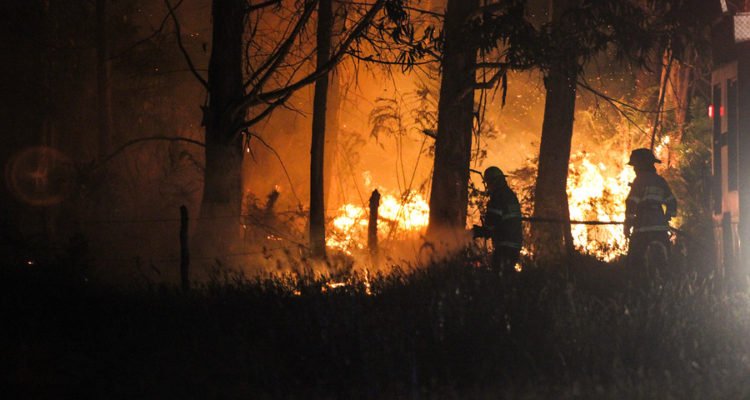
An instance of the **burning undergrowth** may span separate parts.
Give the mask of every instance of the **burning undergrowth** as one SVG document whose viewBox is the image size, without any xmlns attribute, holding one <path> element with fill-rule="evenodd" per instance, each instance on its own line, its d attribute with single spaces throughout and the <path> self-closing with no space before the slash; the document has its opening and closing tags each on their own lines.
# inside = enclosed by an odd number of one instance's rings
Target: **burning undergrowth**
<svg viewBox="0 0 750 400">
<path fill-rule="evenodd" d="M 581 253 L 591 255 L 603 261 L 612 261 L 627 252 L 627 243 L 621 223 L 625 216 L 625 202 L 634 173 L 627 165 L 627 152 L 613 152 L 612 157 L 601 157 L 585 152 L 577 152 L 572 155 L 569 167 L 567 186 L 570 219 L 574 222 L 571 227 L 575 248 Z M 524 167 L 512 171 L 508 179 L 511 186 L 518 194 L 524 216 L 533 216 L 534 187 L 537 161 L 529 159 Z M 529 223 L 525 224 L 525 232 L 528 238 L 529 227 Z M 578 222 L 595 222 L 603 224 L 584 224 Z"/>
<path fill-rule="evenodd" d="M 568 196 L 570 215 L 572 221 L 622 222 L 625 217 L 625 201 L 630 189 L 629 184 L 634 177 L 634 171 L 626 166 L 627 158 L 615 158 L 617 165 L 608 165 L 603 162 L 594 162 L 588 153 L 578 153 L 573 156 L 568 177 Z M 596 225 L 574 224 L 572 230 L 575 247 L 584 253 L 593 255 L 605 261 L 610 261 L 626 252 L 627 248 L 626 239 L 622 226 L 618 224 L 606 225 Z"/>
<path fill-rule="evenodd" d="M 350 271 L 355 263 L 377 269 L 383 265 L 372 260 L 368 246 L 368 233 L 370 209 L 366 204 L 347 203 L 340 206 L 335 213 L 327 217 L 326 238 L 329 259 L 324 263 L 307 260 L 307 225 L 308 209 L 276 210 L 276 204 L 282 193 L 277 186 L 264 200 L 250 194 L 246 199 L 242 219 L 243 247 L 250 249 L 244 261 L 263 264 L 265 271 L 301 271 L 323 269 L 326 273 Z M 381 195 L 378 208 L 377 229 L 378 246 L 383 250 L 385 260 L 394 260 L 403 250 L 404 244 L 420 242 L 428 223 L 429 207 L 425 198 L 415 190 L 399 194 L 380 188 Z"/>
<path fill-rule="evenodd" d="M 613 261 L 627 251 L 627 242 L 620 222 L 624 220 L 625 202 L 634 173 L 627 165 L 626 152 L 619 152 L 616 157 L 602 158 L 583 152 L 577 152 L 571 158 L 568 182 L 568 197 L 571 220 L 575 222 L 595 221 L 608 224 L 595 225 L 573 224 L 572 229 L 575 247 L 582 253 L 594 256 L 602 261 Z M 281 193 L 276 189 L 267 196 L 264 202 L 254 198 L 249 201 L 243 225 L 246 231 L 245 240 L 248 244 L 261 244 L 264 259 L 273 260 L 275 269 L 281 269 L 278 258 L 272 254 L 281 250 L 284 258 L 303 256 L 305 239 L 306 210 L 276 211 L 274 205 Z M 408 191 L 402 194 L 395 193 L 383 188 L 378 188 L 381 194 L 376 225 L 378 246 L 388 256 L 402 244 L 419 242 L 423 237 L 429 221 L 429 206 L 424 196 L 417 191 Z M 342 205 L 328 218 L 326 243 L 330 254 L 347 260 L 348 265 L 359 261 L 373 268 L 368 245 L 368 229 L 370 225 L 370 208 L 367 204 L 347 203 Z M 530 161 L 527 167 L 513 171 L 509 177 L 509 183 L 519 195 L 524 216 L 532 216 L 533 184 L 535 176 L 535 164 Z M 471 223 L 481 223 L 480 215 L 486 201 L 486 196 L 481 187 L 472 186 L 469 216 Z"/>
<path fill-rule="evenodd" d="M 427 227 L 429 219 L 429 204 L 419 192 L 409 191 L 401 195 L 395 195 L 387 192 L 381 195 L 378 211 L 377 230 L 378 238 L 385 246 L 394 241 L 413 239 L 418 239 Z M 370 211 L 366 207 L 354 204 L 344 204 L 339 209 L 337 214 L 332 220 L 327 239 L 327 245 L 331 248 L 340 250 L 348 254 L 365 250 L 368 240 L 368 230 Z"/>
</svg>

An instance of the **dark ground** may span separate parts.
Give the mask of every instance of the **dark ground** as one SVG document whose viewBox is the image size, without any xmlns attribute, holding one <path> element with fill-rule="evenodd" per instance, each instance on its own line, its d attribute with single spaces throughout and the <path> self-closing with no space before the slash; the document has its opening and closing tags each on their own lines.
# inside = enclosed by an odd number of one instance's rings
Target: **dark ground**
<svg viewBox="0 0 750 400">
<path fill-rule="evenodd" d="M 348 286 L 329 288 L 325 279 L 291 276 L 246 279 L 220 270 L 212 281 L 186 293 L 173 287 L 151 284 L 115 288 L 85 281 L 80 269 L 65 263 L 28 266 L 3 265 L 0 298 L 3 377 L 18 398 L 179 398 L 214 399 L 247 398 L 345 399 L 502 398 L 577 398 L 750 399 L 750 298 L 745 290 L 728 290 L 722 279 L 682 270 L 675 278 L 644 284 L 617 266 L 606 266 L 583 258 L 553 272 L 541 270 L 525 271 L 511 281 L 457 260 L 417 271 L 399 271 L 369 279 L 369 290 L 362 276 L 350 276 Z"/>
</svg>

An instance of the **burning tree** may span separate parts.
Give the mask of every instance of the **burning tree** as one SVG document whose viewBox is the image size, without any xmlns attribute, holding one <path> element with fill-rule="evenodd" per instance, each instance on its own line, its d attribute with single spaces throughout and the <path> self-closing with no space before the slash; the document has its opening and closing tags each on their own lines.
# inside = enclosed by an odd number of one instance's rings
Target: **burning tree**
<svg viewBox="0 0 750 400">
<path fill-rule="evenodd" d="M 500 40 L 502 52 L 508 60 L 516 61 L 510 67 L 537 68 L 543 72 L 546 98 L 539 155 L 538 172 L 534 193 L 534 217 L 558 222 L 532 225 L 532 245 L 535 257 L 541 260 L 553 260 L 568 253 L 575 246 L 571 232 L 568 196 L 566 192 L 577 91 L 587 63 L 606 50 L 617 54 L 618 59 L 633 63 L 639 68 L 645 68 L 653 49 L 670 40 L 676 43 L 679 23 L 686 24 L 685 20 L 674 19 L 674 11 L 683 1 L 667 2 L 658 6 L 632 0 L 599 1 L 587 0 L 556 0 L 549 2 L 548 21 L 532 21 L 518 30 L 504 30 L 497 27 L 506 20 L 495 16 L 486 19 L 483 27 L 490 40 Z"/>
<path fill-rule="evenodd" d="M 490 4 L 448 2 L 439 50 L 442 72 L 435 139 L 435 163 L 430 202 L 430 232 L 464 228 L 466 221 L 469 167 L 472 149 L 472 135 L 479 119 L 474 91 L 507 84 L 507 71 L 537 68 L 543 72 L 547 96 L 535 196 L 534 216 L 562 222 L 533 227 L 538 257 L 563 255 L 573 244 L 566 191 L 577 86 L 587 61 L 606 49 L 614 49 L 625 58 L 643 64 L 655 34 L 645 9 L 633 0 L 619 0 L 611 2 L 561 0 L 551 3 L 551 20 L 544 22 L 530 19 L 526 10 L 527 1 L 517 0 Z M 187 57 L 188 63 L 197 79 L 205 86 L 209 94 L 204 110 L 204 124 L 206 128 L 206 168 L 202 215 L 207 218 L 237 216 L 241 201 L 240 167 L 248 141 L 258 137 L 251 129 L 280 106 L 284 106 L 291 95 L 302 87 L 316 83 L 311 168 L 310 246 L 314 255 L 325 256 L 324 216 L 326 117 L 329 72 L 348 54 L 361 61 L 386 64 L 414 65 L 416 57 L 430 51 L 414 45 L 414 32 L 401 0 L 378 0 L 366 4 L 309 0 L 284 9 L 281 0 L 272 0 L 255 4 L 235 0 L 213 3 L 214 33 L 208 79 L 204 79 Z M 259 42 L 258 26 L 269 12 L 275 23 L 287 23 L 287 29 Z M 310 39 L 304 33 L 317 14 L 316 54 L 304 51 Z M 404 42 L 409 50 L 393 60 L 381 56 Z M 339 23 L 342 6 L 345 14 L 359 16 L 355 24 Z M 478 71 L 483 75 L 489 70 L 490 79 L 477 79 Z M 376 51 L 369 55 L 361 51 L 367 46 Z M 179 26 L 172 7 L 167 3 L 170 9 L 179 33 Z M 393 47 L 382 45 L 392 39 Z"/>
<path fill-rule="evenodd" d="M 532 226 L 532 235 L 534 254 L 540 261 L 558 258 L 574 247 L 570 226 L 569 204 L 566 190 L 578 80 L 587 61 L 608 47 L 615 46 L 625 58 L 641 61 L 650 46 L 646 23 L 648 18 L 644 10 L 629 0 L 606 2 L 579 0 L 551 1 L 551 21 L 539 30 L 544 48 L 534 56 L 545 74 L 545 86 L 547 93 L 539 157 L 539 167 L 535 191 L 534 217 L 556 219 L 561 223 L 539 224 Z"/>
<path fill-rule="evenodd" d="M 249 140 L 257 136 L 251 131 L 252 127 L 267 117 L 277 108 L 284 105 L 293 93 L 321 79 L 321 93 L 326 92 L 326 76 L 367 33 L 375 25 L 380 30 L 403 29 L 405 13 L 399 11 L 403 5 L 401 0 L 378 0 L 362 3 L 348 3 L 348 15 L 356 21 L 341 36 L 337 46 L 331 44 L 329 52 L 320 47 L 327 35 L 330 42 L 330 28 L 319 22 L 320 27 L 329 31 L 322 33 L 316 65 L 311 68 L 312 58 L 303 50 L 306 44 L 306 29 L 313 21 L 314 11 L 320 7 L 320 0 L 287 3 L 280 0 L 270 0 L 251 4 L 244 0 L 216 0 L 212 2 L 213 30 L 210 61 L 207 80 L 197 69 L 180 42 L 180 26 L 173 6 L 165 0 L 175 25 L 179 44 L 191 71 L 208 93 L 206 104 L 202 107 L 204 112 L 206 168 L 201 215 L 203 219 L 239 217 L 242 202 L 241 165 Z M 236 239 L 236 233 L 226 229 L 225 220 L 220 225 L 203 231 L 227 244 Z M 322 208 L 322 193 L 314 196 L 311 216 L 318 215 L 318 208 Z M 259 27 L 269 20 L 274 20 L 274 32 L 259 34 Z M 322 144 L 318 144 L 314 163 L 322 165 Z M 278 29 L 279 23 L 287 26 L 283 31 Z M 323 11 L 332 4 L 324 1 Z M 323 135 L 319 128 L 316 138 Z M 314 218 L 315 225 L 322 222 Z M 319 101 L 326 102 L 323 95 Z"/>
<path fill-rule="evenodd" d="M 479 1 L 465 1 L 449 0 L 445 16 L 441 64 L 442 75 L 441 79 L 435 146 L 435 162 L 430 200 L 430 221 L 428 232 L 433 237 L 452 231 L 465 229 L 467 215 L 469 171 L 472 149 L 472 132 L 479 115 L 475 110 L 475 90 L 492 88 L 502 80 L 505 88 L 508 67 L 517 60 L 504 59 L 498 62 L 477 62 L 478 53 L 485 55 L 494 47 L 487 45 L 486 36 L 505 39 L 510 38 L 509 32 L 526 30 L 523 17 L 524 1 L 492 3 L 481 7 Z M 492 70 L 491 78 L 478 81 L 476 76 L 478 71 Z M 499 21 L 490 34 L 485 30 L 487 20 Z"/>
<path fill-rule="evenodd" d="M 444 28 L 444 39 L 442 65 L 442 74 L 438 110 L 438 126 L 435 144 L 435 159 L 432 190 L 430 196 L 430 221 L 429 230 L 433 235 L 447 228 L 463 229 L 466 221 L 468 172 L 471 144 L 471 137 L 474 114 L 475 65 L 478 47 L 476 40 L 466 40 L 469 27 L 467 23 L 479 6 L 479 0 L 449 0 L 447 7 Z"/>
</svg>

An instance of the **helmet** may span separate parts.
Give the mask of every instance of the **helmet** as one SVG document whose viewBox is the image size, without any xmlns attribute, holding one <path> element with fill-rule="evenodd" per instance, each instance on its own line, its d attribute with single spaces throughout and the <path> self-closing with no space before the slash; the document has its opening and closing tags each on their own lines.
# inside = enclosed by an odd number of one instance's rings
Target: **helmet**
<svg viewBox="0 0 750 400">
<path fill-rule="evenodd" d="M 506 178 L 501 169 L 495 166 L 490 166 L 484 171 L 483 178 L 485 182 L 489 184 L 497 181 L 500 179 Z"/>
<path fill-rule="evenodd" d="M 658 163 L 662 163 L 654 155 L 652 151 L 646 148 L 640 148 L 632 151 L 629 159 L 628 164 L 633 166 L 638 165 L 644 165 Z"/>
</svg>

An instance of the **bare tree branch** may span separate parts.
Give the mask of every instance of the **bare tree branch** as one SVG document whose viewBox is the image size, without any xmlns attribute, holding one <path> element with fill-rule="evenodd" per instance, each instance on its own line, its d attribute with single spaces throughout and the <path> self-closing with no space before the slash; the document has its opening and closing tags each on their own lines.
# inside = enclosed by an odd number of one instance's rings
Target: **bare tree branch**
<svg viewBox="0 0 750 400">
<path fill-rule="evenodd" d="M 475 90 L 480 89 L 485 90 L 490 89 L 495 86 L 502 76 L 506 74 L 508 70 L 509 65 L 506 63 L 478 63 L 475 65 L 475 69 L 486 68 L 498 68 L 498 69 L 489 80 L 482 82 L 477 82 L 473 85 L 468 87 L 457 97 L 455 101 L 459 101 L 471 93 Z"/>
<path fill-rule="evenodd" d="M 352 51 L 348 51 L 347 54 L 360 61 L 371 63 L 384 65 L 405 66 L 414 66 L 425 65 L 439 62 L 439 60 L 431 60 L 415 62 L 404 62 L 388 60 L 373 57 L 372 55 L 364 56 L 359 55 Z"/>
<path fill-rule="evenodd" d="M 602 94 L 589 87 L 590 86 L 578 82 L 579 86 L 589 91 L 593 94 L 602 98 L 609 104 L 619 113 L 631 124 L 637 128 L 642 134 L 648 135 L 648 132 L 642 128 L 633 120 L 631 116 L 620 108 L 617 104 L 627 104 L 618 101 L 608 96 Z"/>
<path fill-rule="evenodd" d="M 503 75 L 507 72 L 508 68 L 507 64 L 503 64 L 505 65 L 501 65 L 495 73 L 489 80 L 481 82 L 477 82 L 473 89 L 489 89 L 493 88 Z"/>
<path fill-rule="evenodd" d="M 295 186 L 292 181 L 287 169 L 281 157 L 277 151 L 271 146 L 261 137 L 259 135 L 247 132 L 252 137 L 256 138 L 262 145 L 272 152 L 279 162 L 288 181 L 291 189 L 292 193 L 297 201 L 301 210 L 302 207 L 302 203 L 297 194 L 294 188 Z"/>
<path fill-rule="evenodd" d="M 238 112 L 259 104 L 271 102 L 276 99 L 284 97 L 314 82 L 325 74 L 338 64 L 347 52 L 352 43 L 366 31 L 377 14 L 384 6 L 386 0 L 377 0 L 363 17 L 360 21 L 352 30 L 348 37 L 342 43 L 327 63 L 310 74 L 294 83 L 284 87 L 264 93 L 250 94 L 244 97 L 236 106 Z"/>
<path fill-rule="evenodd" d="M 172 6 L 169 0 L 164 0 L 175 26 L 175 31 L 177 43 L 191 71 L 198 81 L 199 81 L 207 90 L 209 86 L 207 81 L 200 74 L 196 69 L 194 65 L 190 56 L 184 46 L 182 42 L 180 25 L 175 13 L 175 10 Z"/>
<path fill-rule="evenodd" d="M 501 68 L 505 67 L 506 68 L 508 67 L 508 63 L 498 62 L 479 62 L 475 64 L 475 69 L 494 68 Z"/>
<path fill-rule="evenodd" d="M 585 82 L 579 81 L 576 83 L 581 87 L 587 90 L 593 94 L 601 98 L 611 102 L 622 106 L 639 113 L 650 114 L 659 113 L 659 111 L 653 110 L 648 110 L 636 107 L 631 104 L 622 101 L 611 97 L 593 88 Z M 660 112 L 666 112 L 671 111 L 674 109 L 667 109 Z"/>
<path fill-rule="evenodd" d="M 153 32 L 149 35 L 137 41 L 118 53 L 119 54 L 114 55 L 109 58 L 110 61 L 114 60 L 123 56 L 137 47 L 151 40 L 163 32 L 164 27 L 166 26 L 166 22 L 170 19 L 170 13 L 168 12 L 163 18 L 158 28 Z M 180 0 L 174 5 L 174 10 L 176 10 L 180 7 L 184 0 Z"/>
<path fill-rule="evenodd" d="M 276 100 L 268 105 L 266 109 L 248 121 L 244 122 L 241 126 L 241 129 L 246 129 L 252 126 L 261 121 L 266 117 L 277 107 L 284 104 L 288 99 L 292 93 L 288 93 L 286 96 Z"/>
<path fill-rule="evenodd" d="M 405 5 L 401 7 L 405 10 L 412 11 L 422 14 L 429 15 L 440 18 L 444 18 L 445 16 L 444 14 L 434 11 L 416 7 L 410 6 L 405 6 Z M 364 2 L 350 1 L 341 1 L 341 3 L 346 4 L 365 6 L 369 6 L 370 4 Z"/>
<path fill-rule="evenodd" d="M 151 141 L 187 142 L 201 147 L 205 147 L 205 143 L 199 141 L 194 139 L 184 137 L 172 136 L 151 136 L 149 137 L 143 137 L 130 140 L 121 145 L 115 150 L 91 168 L 94 169 L 101 167 L 116 157 L 130 147 L 136 144 Z"/>
<path fill-rule="evenodd" d="M 268 0 L 263 2 L 255 4 L 249 4 L 245 11 L 248 13 L 264 8 L 271 6 L 280 4 L 281 0 Z"/>
<path fill-rule="evenodd" d="M 304 26 L 310 18 L 317 4 L 317 0 L 310 0 L 305 2 L 305 8 L 303 13 L 292 31 L 287 38 L 278 48 L 276 52 L 267 59 L 267 60 L 246 83 L 245 87 L 249 86 L 261 72 L 266 71 L 264 75 L 260 78 L 253 88 L 249 96 L 255 96 L 261 91 L 264 84 L 274 73 L 279 64 L 283 61 Z"/>
<path fill-rule="evenodd" d="M 437 133 L 435 129 L 422 129 L 421 132 L 427 136 L 433 139 L 437 139 Z"/>
</svg>

